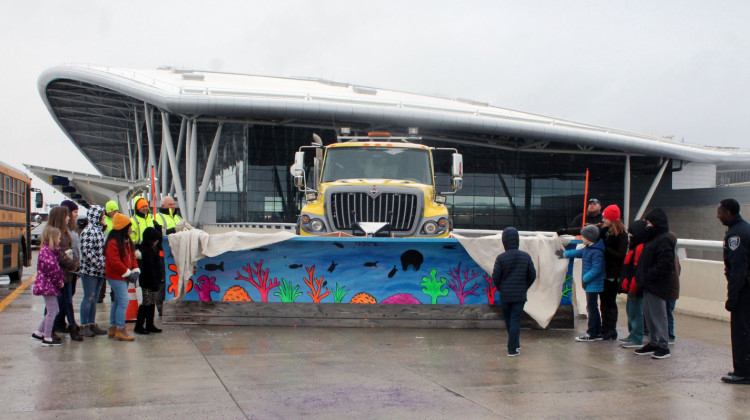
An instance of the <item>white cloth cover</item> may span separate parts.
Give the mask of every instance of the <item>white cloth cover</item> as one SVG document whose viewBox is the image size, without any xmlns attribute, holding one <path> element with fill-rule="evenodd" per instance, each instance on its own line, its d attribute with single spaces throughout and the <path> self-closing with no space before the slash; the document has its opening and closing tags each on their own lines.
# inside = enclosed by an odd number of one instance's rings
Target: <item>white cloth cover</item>
<svg viewBox="0 0 750 420">
<path fill-rule="evenodd" d="M 519 249 L 529 253 L 537 271 L 537 277 L 534 283 L 528 291 L 526 303 L 524 309 L 542 328 L 546 328 L 559 307 L 562 291 L 562 287 L 568 267 L 569 259 L 559 259 L 555 254 L 555 250 L 563 248 L 562 238 L 556 235 L 551 237 L 540 234 L 533 236 L 521 236 Z M 490 275 L 492 274 L 496 257 L 504 251 L 501 239 L 502 233 L 494 235 L 476 238 L 469 238 L 454 234 L 475 262 Z"/>
</svg>

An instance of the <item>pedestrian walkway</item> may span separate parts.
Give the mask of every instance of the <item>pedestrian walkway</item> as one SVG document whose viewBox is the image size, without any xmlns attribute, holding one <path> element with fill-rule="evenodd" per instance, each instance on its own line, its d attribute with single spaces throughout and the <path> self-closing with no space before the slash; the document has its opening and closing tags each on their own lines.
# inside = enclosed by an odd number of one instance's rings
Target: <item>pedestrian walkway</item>
<svg viewBox="0 0 750 420">
<path fill-rule="evenodd" d="M 44 348 L 29 337 L 43 315 L 44 302 L 27 288 L 0 314 L 0 418 L 78 418 L 242 419 L 307 418 L 407 419 L 662 418 L 745 418 L 750 410 L 750 386 L 723 384 L 719 378 L 732 368 L 728 323 L 686 316 L 676 315 L 677 340 L 670 359 L 654 360 L 619 347 L 617 342 L 575 343 L 572 338 L 584 332 L 586 319 L 576 319 L 576 330 L 521 330 L 521 357 L 507 358 L 505 330 L 371 329 L 197 326 L 163 325 L 164 333 L 137 337 L 135 343 L 117 342 L 102 336 L 75 343 L 64 337 L 62 347 Z M 109 302 L 99 305 L 98 324 L 108 325 Z M 6 286 L 0 293 L 1 300 L 12 291 Z M 621 315 L 620 332 L 626 330 Z M 83 295 L 79 285 L 76 301 Z"/>
</svg>

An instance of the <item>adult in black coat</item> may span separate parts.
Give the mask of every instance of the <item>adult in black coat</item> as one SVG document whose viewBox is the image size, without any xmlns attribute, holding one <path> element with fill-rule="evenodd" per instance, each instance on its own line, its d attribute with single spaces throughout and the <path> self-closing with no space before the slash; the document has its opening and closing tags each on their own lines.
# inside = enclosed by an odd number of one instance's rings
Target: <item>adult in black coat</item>
<svg viewBox="0 0 750 420">
<path fill-rule="evenodd" d="M 650 355 L 654 358 L 659 359 L 670 357 L 670 352 L 668 346 L 668 325 L 666 309 L 666 301 L 669 297 L 672 274 L 674 270 L 675 243 L 669 234 L 669 227 L 667 217 L 663 210 L 657 208 L 647 214 L 644 219 L 649 223 L 646 229 L 647 240 L 641 253 L 636 273 L 637 278 L 643 281 L 637 283 L 638 288 L 643 291 L 644 315 L 649 332 L 649 344 L 635 351 L 638 355 Z"/>
<path fill-rule="evenodd" d="M 524 305 L 527 299 L 527 291 L 536 279 L 536 271 L 532 260 L 527 252 L 519 250 L 520 239 L 517 229 L 513 227 L 508 227 L 503 230 L 502 241 L 505 251 L 496 257 L 492 277 L 494 285 L 499 289 L 504 319 L 508 333 L 508 356 L 518 356 L 520 349 L 520 321 Z"/>
<path fill-rule="evenodd" d="M 628 248 L 628 235 L 623 223 L 620 219 L 620 208 L 616 205 L 608 205 L 602 213 L 604 218 L 600 232 L 600 237 L 604 240 L 605 250 L 605 275 L 604 290 L 600 294 L 602 326 L 602 340 L 617 340 L 617 327 L 618 310 L 616 299 L 619 277 Z"/>
<path fill-rule="evenodd" d="M 600 201 L 595 198 L 588 199 L 586 214 L 586 218 L 585 225 L 592 225 L 601 226 L 603 221 L 602 209 Z M 583 226 L 583 213 L 580 213 L 570 222 L 567 228 L 561 228 L 557 230 L 557 235 L 562 235 L 566 234 L 571 235 L 580 235 L 580 232 Z"/>
<path fill-rule="evenodd" d="M 724 247 L 723 252 L 728 292 L 725 308 L 730 312 L 730 325 L 732 348 L 733 366 L 734 370 L 722 378 L 723 382 L 734 384 L 750 384 L 750 286 L 747 282 L 750 278 L 750 224 L 739 215 L 740 208 L 739 203 L 733 199 L 727 199 L 722 201 L 717 210 L 717 217 L 727 228 L 724 240 Z"/>
</svg>

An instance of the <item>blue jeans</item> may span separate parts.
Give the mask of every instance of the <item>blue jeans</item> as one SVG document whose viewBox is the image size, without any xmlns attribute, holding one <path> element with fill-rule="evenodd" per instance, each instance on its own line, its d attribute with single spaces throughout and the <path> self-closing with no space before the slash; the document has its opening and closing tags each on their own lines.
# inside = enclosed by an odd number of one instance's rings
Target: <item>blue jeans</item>
<svg viewBox="0 0 750 420">
<path fill-rule="evenodd" d="M 666 300 L 667 306 L 668 331 L 668 337 L 671 341 L 675 339 L 674 328 L 674 321 L 673 312 L 675 308 L 676 304 L 676 300 Z"/>
<path fill-rule="evenodd" d="M 80 307 L 80 319 L 82 325 L 93 323 L 96 321 L 96 301 L 105 281 L 105 277 L 98 277 L 82 273 L 81 278 L 84 294 Z"/>
<path fill-rule="evenodd" d="M 111 289 L 114 294 L 114 301 L 113 301 L 110 313 L 110 326 L 114 325 L 119 328 L 125 327 L 125 318 L 128 302 L 129 304 L 128 291 L 128 282 L 120 280 L 107 279 Z"/>
<path fill-rule="evenodd" d="M 628 340 L 637 344 L 643 344 L 644 329 L 643 306 L 643 297 L 639 297 L 634 293 L 629 293 L 627 298 L 626 309 L 628 320 L 628 325 L 629 335 Z"/>
<path fill-rule="evenodd" d="M 520 346 L 520 322 L 525 302 L 502 302 L 502 311 L 508 335 L 508 344 L 507 342 L 508 353 L 515 353 Z"/>
<path fill-rule="evenodd" d="M 588 327 L 587 334 L 591 337 L 602 337 L 602 327 L 598 301 L 599 293 L 597 292 L 586 292 L 588 319 Z"/>
</svg>

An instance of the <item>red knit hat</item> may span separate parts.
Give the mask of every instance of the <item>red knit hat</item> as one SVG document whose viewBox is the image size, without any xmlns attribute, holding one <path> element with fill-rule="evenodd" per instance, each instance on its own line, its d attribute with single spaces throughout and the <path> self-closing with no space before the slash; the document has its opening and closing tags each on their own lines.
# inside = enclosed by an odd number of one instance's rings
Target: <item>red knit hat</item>
<svg viewBox="0 0 750 420">
<path fill-rule="evenodd" d="M 620 219 L 621 213 L 619 207 L 616 205 L 608 205 L 604 210 L 602 214 L 603 217 L 611 221 L 616 221 Z"/>
</svg>

